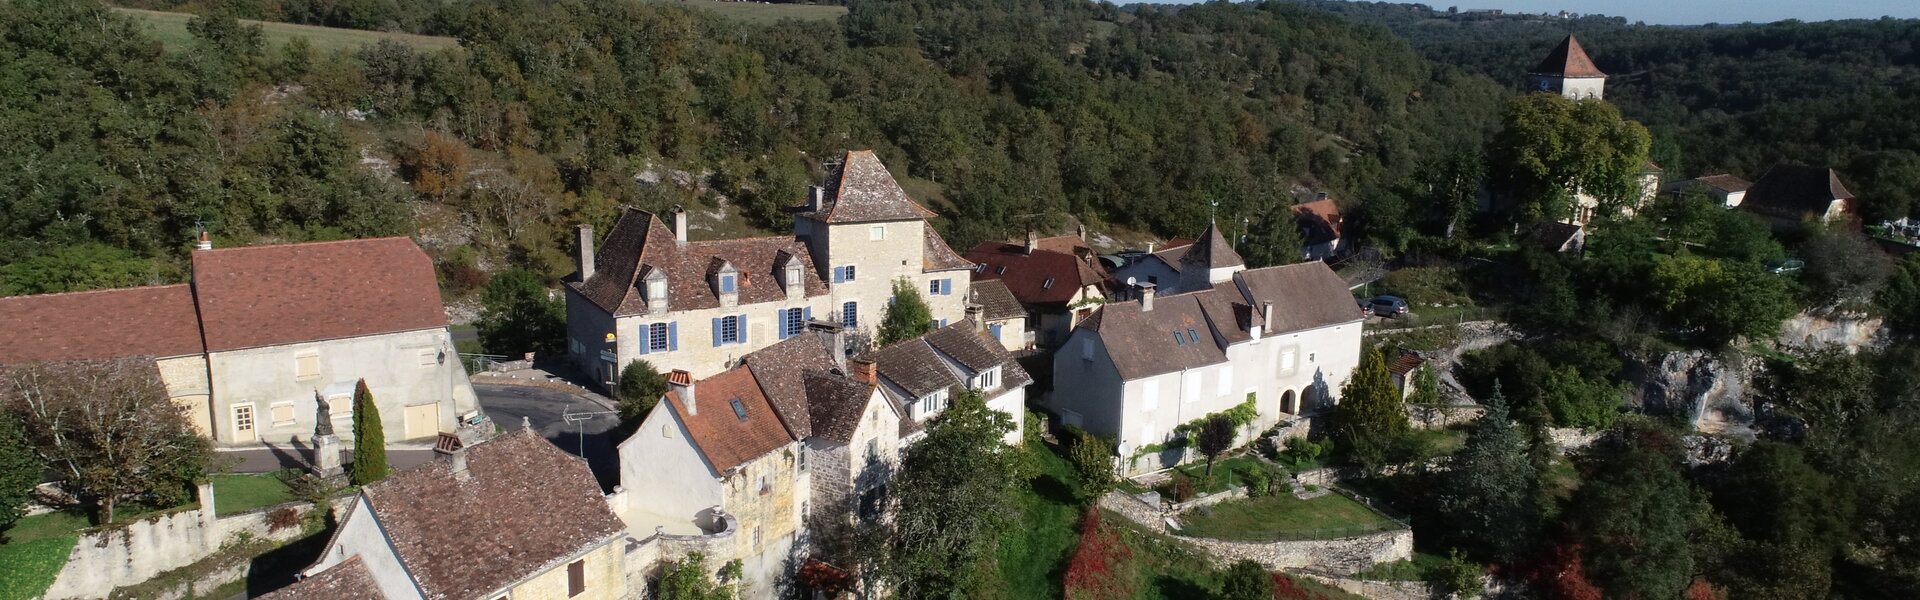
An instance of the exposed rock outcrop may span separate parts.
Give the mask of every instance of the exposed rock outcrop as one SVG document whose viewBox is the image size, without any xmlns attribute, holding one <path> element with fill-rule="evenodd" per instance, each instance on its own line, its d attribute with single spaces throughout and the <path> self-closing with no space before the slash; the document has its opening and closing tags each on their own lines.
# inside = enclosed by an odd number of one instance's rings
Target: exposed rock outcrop
<svg viewBox="0 0 1920 600">
<path fill-rule="evenodd" d="M 1876 348 L 1887 342 L 1888 332 L 1881 319 L 1857 315 L 1819 316 L 1802 312 L 1784 322 L 1777 340 L 1781 346 L 1794 349 L 1810 350 L 1836 346 L 1844 347 L 1850 352 L 1856 352 L 1863 348 Z"/>
<path fill-rule="evenodd" d="M 1685 416 L 1700 432 L 1749 436 L 1754 419 L 1752 400 L 1748 398 L 1755 369 L 1754 360 L 1738 353 L 1723 356 L 1700 350 L 1667 353 L 1654 361 L 1629 362 L 1627 376 L 1633 386 L 1627 398 L 1628 404 L 1648 413 Z"/>
</svg>

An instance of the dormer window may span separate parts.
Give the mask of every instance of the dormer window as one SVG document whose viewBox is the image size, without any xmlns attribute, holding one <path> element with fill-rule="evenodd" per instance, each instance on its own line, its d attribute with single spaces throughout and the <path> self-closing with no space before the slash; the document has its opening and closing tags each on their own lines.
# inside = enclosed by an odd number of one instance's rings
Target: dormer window
<svg viewBox="0 0 1920 600">
<path fill-rule="evenodd" d="M 996 366 L 987 369 L 975 375 L 971 383 L 970 387 L 981 390 L 990 390 L 994 388 L 999 384 L 1000 368 Z"/>
<path fill-rule="evenodd" d="M 737 275 L 720 275 L 719 282 L 720 293 L 737 293 Z"/>
<path fill-rule="evenodd" d="M 731 305 L 735 300 L 739 291 L 740 275 L 737 269 L 728 261 L 716 259 L 717 266 L 713 269 L 712 282 L 715 294 L 721 298 L 723 305 Z"/>
<path fill-rule="evenodd" d="M 666 310 L 668 305 L 668 292 L 667 279 L 663 270 L 656 268 L 649 267 L 644 279 L 643 296 L 650 309 L 656 311 Z"/>
<path fill-rule="evenodd" d="M 918 420 L 926 420 L 945 408 L 949 399 L 949 392 L 945 389 L 941 389 L 924 396 L 918 398 L 913 407 L 913 419 Z"/>
<path fill-rule="evenodd" d="M 800 266 L 796 262 L 788 265 L 784 270 L 784 283 L 787 288 L 798 288 L 803 282 L 802 271 Z"/>
</svg>

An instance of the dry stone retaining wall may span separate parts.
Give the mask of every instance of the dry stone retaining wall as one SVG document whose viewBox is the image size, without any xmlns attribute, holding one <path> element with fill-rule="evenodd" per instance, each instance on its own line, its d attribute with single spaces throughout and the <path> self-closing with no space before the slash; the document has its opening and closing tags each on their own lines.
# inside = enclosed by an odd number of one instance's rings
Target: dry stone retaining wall
<svg viewBox="0 0 1920 600">
<path fill-rule="evenodd" d="M 1306 574 L 1310 578 L 1340 590 L 1374 600 L 1431 600 L 1440 596 L 1434 592 L 1428 583 L 1415 581 L 1379 581 L 1361 580 Z"/>
<path fill-rule="evenodd" d="M 1253 560 L 1272 570 L 1304 569 L 1342 575 L 1359 572 L 1379 563 L 1411 559 L 1413 555 L 1413 533 L 1408 529 L 1326 540 L 1295 540 L 1268 542 L 1246 542 L 1172 535 L 1166 524 L 1167 512 L 1139 498 L 1114 491 L 1101 498 L 1100 506 L 1123 516 L 1154 532 L 1166 534 L 1192 544 L 1206 552 L 1217 565 L 1225 566 L 1242 559 Z"/>
</svg>

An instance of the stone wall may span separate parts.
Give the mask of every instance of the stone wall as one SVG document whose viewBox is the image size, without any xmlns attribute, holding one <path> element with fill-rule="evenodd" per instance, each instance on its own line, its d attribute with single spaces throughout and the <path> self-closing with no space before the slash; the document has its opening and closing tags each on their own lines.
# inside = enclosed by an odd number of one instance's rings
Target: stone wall
<svg viewBox="0 0 1920 600">
<path fill-rule="evenodd" d="M 1547 432 L 1561 454 L 1569 453 L 1589 446 L 1600 437 L 1601 432 L 1587 432 L 1577 428 L 1550 428 Z"/>
<path fill-rule="evenodd" d="M 1342 575 L 1357 573 L 1380 563 L 1412 559 L 1413 553 L 1413 532 L 1407 528 L 1386 532 L 1326 540 L 1302 540 L 1267 542 L 1248 542 L 1178 536 L 1173 537 L 1195 545 L 1208 553 L 1216 564 L 1223 567 L 1242 559 L 1252 560 L 1271 570 L 1291 570 L 1302 569 Z"/>
<path fill-rule="evenodd" d="M 1151 491 L 1135 496 L 1116 491 L 1111 491 L 1100 499 L 1099 507 L 1117 513 L 1142 526 L 1156 533 L 1167 533 L 1167 528 L 1159 501 L 1159 495 Z"/>
<path fill-rule="evenodd" d="M 1306 574 L 1311 579 L 1346 592 L 1374 600 L 1430 600 L 1439 597 L 1428 583 L 1417 581 L 1380 581 L 1362 580 Z"/>
<path fill-rule="evenodd" d="M 1407 406 L 1410 422 L 1415 429 L 1436 429 L 1476 421 L 1486 413 L 1486 407 L 1476 404 L 1451 404 L 1434 406 L 1412 405 Z"/>
</svg>

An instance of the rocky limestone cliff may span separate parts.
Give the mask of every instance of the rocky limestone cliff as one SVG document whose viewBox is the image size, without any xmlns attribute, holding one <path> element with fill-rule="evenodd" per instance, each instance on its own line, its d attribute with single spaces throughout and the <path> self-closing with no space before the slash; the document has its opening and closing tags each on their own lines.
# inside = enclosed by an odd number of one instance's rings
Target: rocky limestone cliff
<svg viewBox="0 0 1920 600">
<path fill-rule="evenodd" d="M 1628 393 L 1627 403 L 1649 414 L 1676 414 L 1686 416 L 1697 430 L 1705 433 L 1750 435 L 1755 416 L 1749 396 L 1757 364 L 1754 359 L 1737 353 L 1723 356 L 1700 350 L 1666 353 L 1653 361 L 1631 361 L 1628 366 L 1628 380 L 1634 384 Z"/>
<path fill-rule="evenodd" d="M 1778 344 L 1785 348 L 1811 350 L 1834 346 L 1843 346 L 1850 352 L 1855 352 L 1863 348 L 1877 348 L 1886 342 L 1888 334 L 1881 319 L 1867 317 L 1861 314 L 1831 315 L 1817 315 L 1801 312 L 1783 323 L 1780 334 L 1777 338 Z"/>
</svg>

